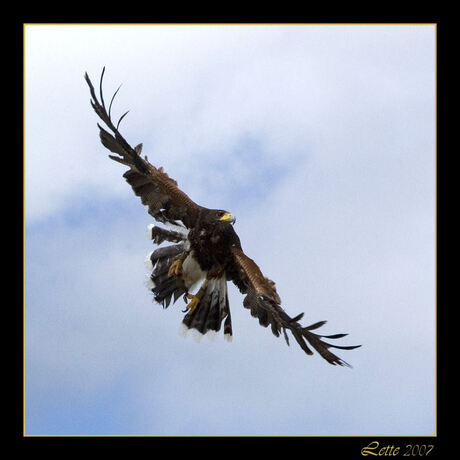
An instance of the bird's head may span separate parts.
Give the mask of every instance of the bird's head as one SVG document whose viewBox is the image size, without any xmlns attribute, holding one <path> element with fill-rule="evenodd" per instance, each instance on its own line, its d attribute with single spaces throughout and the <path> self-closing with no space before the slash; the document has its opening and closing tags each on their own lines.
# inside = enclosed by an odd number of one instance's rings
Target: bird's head
<svg viewBox="0 0 460 460">
<path fill-rule="evenodd" d="M 214 223 L 221 224 L 229 224 L 233 225 L 236 221 L 236 219 L 234 215 L 224 210 L 212 210 L 209 216 L 209 217 Z"/>
</svg>

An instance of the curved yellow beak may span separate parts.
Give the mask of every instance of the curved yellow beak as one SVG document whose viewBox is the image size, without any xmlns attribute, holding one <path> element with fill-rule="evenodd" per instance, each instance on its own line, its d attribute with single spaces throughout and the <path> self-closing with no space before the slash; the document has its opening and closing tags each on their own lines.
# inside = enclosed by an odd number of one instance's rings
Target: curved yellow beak
<svg viewBox="0 0 460 460">
<path fill-rule="evenodd" d="M 234 224 L 236 220 L 235 216 L 233 214 L 226 212 L 219 220 L 224 222 L 228 222 L 232 224 Z"/>
</svg>

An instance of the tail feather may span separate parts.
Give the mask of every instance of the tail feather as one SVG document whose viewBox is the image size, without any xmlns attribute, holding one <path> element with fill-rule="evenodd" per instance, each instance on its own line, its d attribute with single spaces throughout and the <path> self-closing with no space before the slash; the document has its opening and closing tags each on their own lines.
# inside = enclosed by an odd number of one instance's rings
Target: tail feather
<svg viewBox="0 0 460 460">
<path fill-rule="evenodd" d="M 218 332 L 221 328 L 222 323 L 224 319 L 224 334 L 227 338 L 231 338 L 232 334 L 232 330 L 226 281 L 225 277 L 218 279 L 211 279 L 201 300 L 193 312 L 189 312 L 184 316 L 183 323 L 187 329 L 195 329 L 203 335 L 210 331 Z"/>
</svg>

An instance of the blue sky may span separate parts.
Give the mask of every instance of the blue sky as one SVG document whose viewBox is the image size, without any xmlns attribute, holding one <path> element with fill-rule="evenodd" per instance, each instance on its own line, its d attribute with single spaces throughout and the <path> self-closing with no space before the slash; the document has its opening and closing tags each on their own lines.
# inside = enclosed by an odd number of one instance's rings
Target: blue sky
<svg viewBox="0 0 460 460">
<path fill-rule="evenodd" d="M 117 434 L 434 435 L 435 429 L 435 29 L 433 25 L 323 26 L 319 25 L 147 26 L 27 25 L 25 32 L 25 136 L 26 270 L 25 329 L 26 337 L 25 434 Z M 323 333 L 350 332 L 342 344 L 363 344 L 360 349 L 338 353 L 354 368 L 330 366 L 318 356 L 308 357 L 294 344 L 289 347 L 251 317 L 234 285 L 229 287 L 234 334 L 233 343 L 179 337 L 182 301 L 164 311 L 144 288 L 144 258 L 153 248 L 144 231 L 152 219 L 121 177 L 124 167 L 109 160 L 99 138 L 83 75 L 86 70 L 96 83 L 104 64 L 106 98 L 123 82 L 113 110 L 118 115 L 131 110 L 120 126 L 131 145 L 141 142 L 151 162 L 167 171 L 198 204 L 233 211 L 244 250 L 277 285 L 285 310 L 292 315 L 305 311 L 305 324 L 328 319 Z"/>
</svg>

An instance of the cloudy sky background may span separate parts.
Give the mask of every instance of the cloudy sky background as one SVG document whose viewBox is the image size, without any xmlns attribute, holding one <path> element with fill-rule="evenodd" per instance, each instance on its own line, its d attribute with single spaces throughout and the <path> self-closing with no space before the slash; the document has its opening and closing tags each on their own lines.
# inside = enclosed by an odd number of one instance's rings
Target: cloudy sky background
<svg viewBox="0 0 460 460">
<path fill-rule="evenodd" d="M 435 435 L 435 27 L 430 25 L 358 26 L 159 26 L 28 25 L 25 31 L 25 43 L 26 345 L 26 434 L 130 434 Z M 364 345 L 358 350 L 338 352 L 353 368 L 332 367 L 318 356 L 308 357 L 293 342 L 290 347 L 258 324 L 242 306 L 242 297 L 233 285 L 229 287 L 234 333 L 233 343 L 179 337 L 182 302 L 163 311 L 144 287 L 144 258 L 153 248 L 144 231 L 152 220 L 121 176 L 125 168 L 109 160 L 99 138 L 83 75 L 86 70 L 96 84 L 104 64 L 106 101 L 122 82 L 113 110 L 118 116 L 130 109 L 120 129 L 132 146 L 142 141 L 150 161 L 166 170 L 193 199 L 202 205 L 227 209 L 237 216 L 236 228 L 246 253 L 257 261 L 265 275 L 275 280 L 285 308 L 292 315 L 305 310 L 304 324 L 328 319 L 322 333 L 350 332 L 340 343 Z"/>
</svg>

